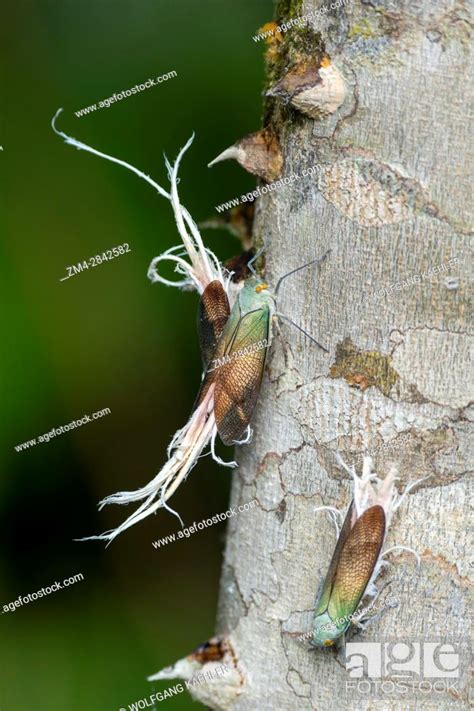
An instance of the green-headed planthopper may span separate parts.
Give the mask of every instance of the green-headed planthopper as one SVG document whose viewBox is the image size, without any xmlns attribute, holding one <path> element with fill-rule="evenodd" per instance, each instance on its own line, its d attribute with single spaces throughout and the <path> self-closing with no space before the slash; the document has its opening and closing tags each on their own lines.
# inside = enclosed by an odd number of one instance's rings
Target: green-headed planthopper
<svg viewBox="0 0 474 711">
<path fill-rule="evenodd" d="M 267 349 L 270 344 L 271 332 L 271 319 L 274 313 L 274 302 L 266 286 L 254 277 L 250 277 L 244 283 L 230 312 L 227 296 L 220 282 L 211 282 L 202 295 L 199 313 L 200 339 L 205 369 L 205 376 L 197 400 L 197 406 L 213 387 L 214 412 L 216 430 L 224 444 L 231 445 L 239 441 L 248 427 L 258 396 L 263 375 Z M 228 319 L 223 323 L 223 316 L 227 309 Z"/>
<path fill-rule="evenodd" d="M 277 311 L 276 298 L 283 279 L 308 265 L 292 270 L 279 279 L 274 291 L 258 276 L 253 267 L 253 262 L 261 255 L 261 250 L 248 262 L 247 266 L 252 275 L 244 281 L 231 309 L 225 289 L 219 281 L 213 281 L 206 288 L 201 298 L 198 321 L 199 336 L 205 375 L 195 404 L 199 406 L 212 389 L 213 395 L 215 426 L 211 448 L 214 453 L 214 440 L 217 433 L 225 445 L 239 444 L 247 429 L 246 442 L 250 436 L 249 423 L 258 398 L 264 370 L 266 355 L 272 339 L 272 320 L 275 315 L 289 321 L 300 330 L 298 326 Z M 310 263 L 320 262 L 326 258 L 328 251 L 321 258 Z M 315 343 L 314 339 L 306 334 Z"/>
<path fill-rule="evenodd" d="M 163 507 L 179 517 L 166 503 L 195 466 L 204 449 L 208 446 L 214 459 L 220 464 L 236 466 L 235 462 L 224 462 L 215 454 L 215 439 L 218 434 L 225 445 L 232 445 L 249 441 L 251 435 L 250 422 L 260 391 L 267 353 L 272 337 L 272 320 L 275 315 L 289 322 L 319 346 L 317 342 L 289 318 L 276 311 L 276 296 L 283 280 L 301 269 L 325 260 L 329 250 L 321 257 L 290 271 L 279 279 L 273 291 L 256 273 L 253 264 L 259 253 L 247 262 L 249 277 L 244 280 L 232 280 L 232 274 L 220 262 L 214 253 L 205 246 L 197 226 L 187 209 L 181 204 L 178 192 L 178 171 L 181 159 L 193 141 L 192 137 L 180 152 L 174 164 L 166 163 L 171 186 L 169 192 L 147 175 L 124 161 L 97 150 L 58 130 L 55 125 L 59 110 L 52 122 L 53 129 L 68 144 L 125 167 L 146 181 L 163 197 L 171 203 L 181 244 L 171 248 L 152 260 L 148 272 L 151 281 L 185 289 L 194 288 L 200 295 L 198 318 L 199 339 L 203 363 L 203 377 L 193 411 L 188 421 L 173 437 L 167 451 L 167 461 L 151 481 L 137 490 L 119 492 L 103 499 L 98 505 L 139 503 L 138 508 L 117 528 L 89 538 L 111 541 L 122 532 Z M 175 281 L 167 279 L 159 273 L 158 264 L 169 261 L 183 278 Z"/>
<path fill-rule="evenodd" d="M 382 566 L 387 563 L 382 559 L 387 553 L 404 546 L 396 546 L 384 552 L 383 547 L 391 517 L 401 504 L 406 494 L 422 480 L 416 481 L 409 485 L 401 495 L 398 494 L 394 484 L 397 478 L 397 471 L 395 467 L 391 467 L 386 478 L 381 480 L 373 472 L 371 457 L 365 457 L 361 478 L 356 473 L 354 467 L 348 468 L 339 457 L 340 464 L 351 473 L 354 481 L 354 497 L 345 517 L 330 564 L 319 593 L 314 612 L 311 644 L 316 647 L 332 646 L 358 617 L 358 608 L 363 598 L 367 597 L 375 600 L 379 592 L 374 585 Z M 338 510 L 330 509 L 338 514 Z"/>
</svg>

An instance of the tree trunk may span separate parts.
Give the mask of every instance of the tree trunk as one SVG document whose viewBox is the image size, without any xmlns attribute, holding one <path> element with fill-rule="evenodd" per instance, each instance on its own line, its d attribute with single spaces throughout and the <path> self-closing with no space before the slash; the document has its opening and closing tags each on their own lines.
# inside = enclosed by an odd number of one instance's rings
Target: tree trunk
<svg viewBox="0 0 474 711">
<path fill-rule="evenodd" d="M 400 470 L 398 488 L 429 474 L 430 478 L 409 495 L 392 521 L 387 545 L 401 544 L 416 549 L 421 557 L 420 570 L 409 553 L 394 554 L 383 578 L 398 600 L 352 641 L 441 641 L 454 644 L 462 665 L 467 664 L 467 488 L 469 416 L 468 357 L 468 239 L 470 221 L 468 91 L 468 18 L 463 1 L 435 0 L 355 0 L 310 22 L 313 29 L 292 27 L 268 51 L 267 81 L 272 85 L 293 65 L 325 53 L 344 76 L 346 95 L 339 109 L 318 119 L 308 118 L 276 96 L 267 101 L 265 123 L 279 138 L 286 175 L 317 165 L 316 172 L 259 198 L 253 235 L 263 235 L 266 243 L 266 280 L 273 285 L 282 274 L 332 250 L 324 265 L 288 277 L 279 295 L 279 309 L 330 349 L 328 356 L 284 321 L 273 342 L 261 395 L 253 421 L 254 441 L 238 449 L 239 468 L 234 475 L 231 506 L 258 499 L 260 508 L 230 520 L 222 578 L 217 630 L 231 645 L 242 684 L 224 703 L 215 692 L 212 707 L 250 711 L 272 709 L 406 708 L 413 697 L 413 708 L 466 708 L 468 695 L 462 678 L 450 692 L 415 695 L 346 692 L 345 650 L 326 649 L 312 652 L 291 633 L 309 633 L 315 596 L 335 546 L 335 530 L 325 515 L 314 508 L 325 505 L 346 509 L 352 497 L 352 482 L 336 461 L 335 452 L 360 469 L 362 450 L 374 450 L 375 470 L 383 477 L 392 461 Z M 303 5 L 287 0 L 277 8 L 277 22 L 313 12 L 329 1 L 307 0 Z"/>
<path fill-rule="evenodd" d="M 257 499 L 260 507 L 230 519 L 222 578 L 217 630 L 219 637 L 155 676 L 156 680 L 180 677 L 192 681 L 191 694 L 210 708 L 246 711 L 359 708 L 407 709 L 468 708 L 466 671 L 469 667 L 468 572 L 473 563 L 467 539 L 469 428 L 468 245 L 471 196 L 469 191 L 468 64 L 468 18 L 462 0 L 356 1 L 322 16 L 309 28 L 294 26 L 269 44 L 267 76 L 272 98 L 266 103 L 265 129 L 226 153 L 260 176 L 281 170 L 281 149 L 284 176 L 299 175 L 290 185 L 274 188 L 258 199 L 253 241 L 263 234 L 266 247 L 266 281 L 274 285 L 281 275 L 332 250 L 323 265 L 291 275 L 278 295 L 278 309 L 331 349 L 326 355 L 285 322 L 274 339 L 259 403 L 253 419 L 254 441 L 238 449 L 239 468 L 234 475 L 231 507 Z M 327 570 L 335 542 L 334 528 L 317 506 L 348 509 L 353 484 L 335 454 L 359 469 L 366 451 L 372 453 L 377 474 L 383 478 L 393 463 L 400 473 L 399 488 L 429 475 L 407 498 L 393 518 L 384 550 L 396 544 L 418 550 L 421 567 L 407 551 L 394 555 L 375 583 L 390 590 L 390 599 L 381 591 L 376 617 L 364 631 L 345 640 L 374 644 L 377 671 L 370 667 L 362 680 L 348 671 L 354 661 L 349 646 L 312 651 L 299 635 L 310 635 L 315 594 Z M 279 23 L 319 10 L 319 2 L 283 0 L 276 12 Z M 418 648 L 422 656 L 400 666 Z M 437 649 L 429 666 L 430 644 Z M 454 676 L 439 678 L 444 669 Z"/>
</svg>

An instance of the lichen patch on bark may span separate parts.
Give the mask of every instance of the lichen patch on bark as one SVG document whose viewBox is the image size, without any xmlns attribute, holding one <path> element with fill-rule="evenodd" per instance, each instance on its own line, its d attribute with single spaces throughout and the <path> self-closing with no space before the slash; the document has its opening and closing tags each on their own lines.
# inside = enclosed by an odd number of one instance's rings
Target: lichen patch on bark
<svg viewBox="0 0 474 711">
<path fill-rule="evenodd" d="M 391 355 L 384 355 L 375 351 L 361 351 L 352 342 L 350 338 L 346 338 L 336 346 L 336 359 L 330 370 L 330 378 L 344 378 L 349 384 L 362 390 L 372 386 L 377 387 L 384 395 L 388 396 L 399 375 L 391 365 L 392 361 Z"/>
<path fill-rule="evenodd" d="M 332 204 L 347 217 L 362 226 L 378 226 L 399 223 L 409 219 L 428 205 L 429 201 L 423 190 L 417 183 L 386 164 L 357 157 L 337 161 L 320 172 L 318 178 L 318 186 L 325 199 Z"/>
<path fill-rule="evenodd" d="M 426 37 L 430 42 L 441 45 L 444 50 L 454 42 L 458 43 L 465 51 L 468 47 L 472 33 L 472 21 L 467 0 L 459 0 L 442 7 L 443 3 L 434 3 L 423 12 L 417 5 L 410 2 L 400 1 L 395 4 L 385 0 L 376 3 L 352 3 L 347 34 L 347 52 L 356 63 L 362 65 L 372 64 L 385 71 L 393 64 L 407 61 L 407 53 L 418 45 Z"/>
</svg>

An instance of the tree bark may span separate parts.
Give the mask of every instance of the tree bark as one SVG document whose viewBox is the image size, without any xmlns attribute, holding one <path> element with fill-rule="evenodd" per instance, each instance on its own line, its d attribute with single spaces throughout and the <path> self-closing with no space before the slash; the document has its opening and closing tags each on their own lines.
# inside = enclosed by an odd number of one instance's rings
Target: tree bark
<svg viewBox="0 0 474 711">
<path fill-rule="evenodd" d="M 346 694 L 345 652 L 332 649 L 313 652 L 289 633 L 310 633 L 315 596 L 335 546 L 334 528 L 323 513 L 314 513 L 317 506 L 349 507 L 353 484 L 335 460 L 336 451 L 360 469 L 362 450 L 374 450 L 375 470 L 383 477 L 392 461 L 400 468 L 399 488 L 423 476 L 430 475 L 406 500 L 392 521 L 387 545 L 401 544 L 416 549 L 422 557 L 419 571 L 409 553 L 394 554 L 384 578 L 399 601 L 353 639 L 360 641 L 445 641 L 456 644 L 462 666 L 468 662 L 468 461 L 469 407 L 468 260 L 470 209 L 469 167 L 473 165 L 468 120 L 468 16 L 464 1 L 434 0 L 357 0 L 323 14 L 307 28 L 290 28 L 270 53 L 267 69 L 269 85 L 282 76 L 291 64 L 324 53 L 343 75 L 347 90 L 343 105 L 332 114 L 315 121 L 273 97 L 266 104 L 265 124 L 278 136 L 284 157 L 284 176 L 318 164 L 317 172 L 259 198 L 253 232 L 266 241 L 266 280 L 272 285 L 284 273 L 331 250 L 331 255 L 316 271 L 309 268 L 287 279 L 279 295 L 278 308 L 330 349 L 328 356 L 286 323 L 281 324 L 283 338 L 275 335 L 260 399 L 253 421 L 254 441 L 238 450 L 239 468 L 233 477 L 232 507 L 257 498 L 261 507 L 230 520 L 223 568 L 217 630 L 231 645 L 241 684 L 223 702 L 215 691 L 212 707 L 250 711 L 269 709 L 408 708 L 410 696 Z M 458 680 L 455 691 L 414 698 L 411 708 L 467 708 L 467 686 Z M 307 0 L 304 5 L 286 0 L 277 7 L 277 22 L 315 11 L 329 1 Z"/>
<path fill-rule="evenodd" d="M 184 678 L 193 697 L 211 708 L 235 711 L 314 709 L 467 709 L 469 650 L 468 575 L 473 566 L 468 537 L 469 466 L 473 408 L 468 326 L 469 306 L 470 166 L 474 165 L 469 130 L 469 18 L 463 0 L 399 0 L 355 0 L 333 14 L 323 13 L 311 28 L 294 26 L 268 45 L 267 57 L 268 98 L 263 131 L 246 138 L 230 151 L 250 171 L 265 176 L 283 166 L 283 176 L 297 175 L 290 185 L 277 187 L 258 198 L 253 243 L 266 245 L 266 281 L 274 285 L 283 274 L 331 250 L 330 256 L 318 270 L 308 268 L 289 277 L 278 295 L 278 309 L 330 348 L 326 355 L 285 322 L 274 339 L 259 403 L 253 418 L 253 443 L 239 448 L 231 498 L 233 508 L 257 498 L 260 506 L 230 519 L 222 576 L 216 638 L 153 678 Z M 348 647 L 309 651 L 308 642 L 297 638 L 311 633 L 315 595 L 327 569 L 335 544 L 334 527 L 317 507 L 349 508 L 353 483 L 336 458 L 337 453 L 360 470 L 365 452 L 373 454 L 376 472 L 383 478 L 394 464 L 400 475 L 399 488 L 429 475 L 407 498 L 393 518 L 384 550 L 398 544 L 419 551 L 420 567 L 407 551 L 394 555 L 375 583 L 398 602 L 392 607 L 382 589 L 375 617 L 364 631 L 345 640 L 374 643 L 385 661 L 394 661 L 393 642 L 403 645 L 399 658 L 419 645 L 423 656 L 413 664 L 409 684 L 423 680 L 422 691 L 399 693 L 398 670 L 390 664 L 363 686 L 346 669 Z M 318 0 L 280 0 L 276 19 L 280 24 L 322 8 Z M 454 665 L 455 677 L 442 680 L 426 666 L 428 644 L 443 643 L 444 662 L 438 656 L 434 671 Z M 331 75 L 335 82 L 328 93 L 324 81 Z M 459 654 L 457 670 L 451 654 Z"/>
</svg>

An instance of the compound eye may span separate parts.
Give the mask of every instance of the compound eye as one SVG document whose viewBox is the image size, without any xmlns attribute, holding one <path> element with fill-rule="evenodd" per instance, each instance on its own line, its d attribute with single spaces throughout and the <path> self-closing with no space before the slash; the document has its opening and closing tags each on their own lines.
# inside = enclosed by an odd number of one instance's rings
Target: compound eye
<svg viewBox="0 0 474 711">
<path fill-rule="evenodd" d="M 324 646 L 332 646 L 334 643 L 334 641 L 329 639 L 326 639 L 324 642 Z"/>
<path fill-rule="evenodd" d="M 264 290 L 268 289 L 268 285 L 267 284 L 263 282 L 255 287 L 255 289 L 256 293 L 260 293 Z"/>
</svg>

